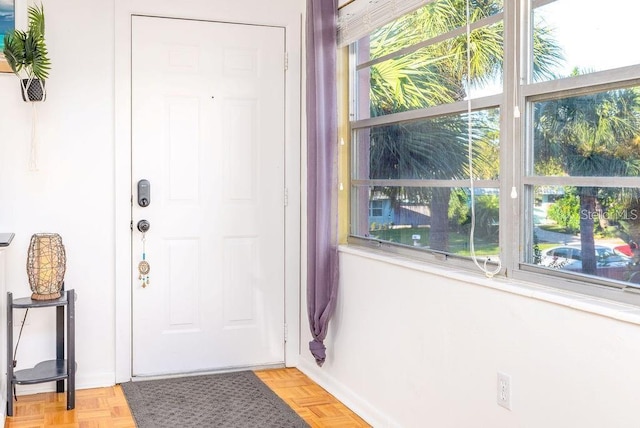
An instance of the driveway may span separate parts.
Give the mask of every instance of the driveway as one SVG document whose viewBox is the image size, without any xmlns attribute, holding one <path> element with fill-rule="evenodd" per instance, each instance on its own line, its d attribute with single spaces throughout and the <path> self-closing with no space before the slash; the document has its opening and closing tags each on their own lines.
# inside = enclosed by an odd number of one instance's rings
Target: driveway
<svg viewBox="0 0 640 428">
<path fill-rule="evenodd" d="M 546 242 L 562 244 L 580 243 L 580 238 L 574 235 L 555 232 L 545 230 L 538 227 L 534 227 L 534 232 L 538 239 L 538 242 Z"/>
</svg>

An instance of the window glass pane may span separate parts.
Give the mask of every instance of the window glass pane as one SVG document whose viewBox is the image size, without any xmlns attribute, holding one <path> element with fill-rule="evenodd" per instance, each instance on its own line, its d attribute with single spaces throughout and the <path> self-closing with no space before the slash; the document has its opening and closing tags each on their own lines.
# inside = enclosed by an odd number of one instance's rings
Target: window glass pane
<svg viewBox="0 0 640 428">
<path fill-rule="evenodd" d="M 466 36 L 464 35 L 425 47 L 407 55 L 396 57 L 358 70 L 358 92 L 369 97 L 363 99 L 358 109 L 358 118 L 361 119 L 456 102 L 466 99 L 497 94 L 502 92 L 502 23 L 472 31 L 472 44 L 478 47 L 478 55 L 473 56 L 470 63 L 473 72 L 471 81 L 467 84 Z"/>
<path fill-rule="evenodd" d="M 375 59 L 451 31 L 466 26 L 466 1 L 454 0 L 440 0 L 431 2 L 412 13 L 406 15 L 384 26 L 373 32 L 370 37 L 371 42 L 368 56 L 362 60 Z M 471 24 L 489 16 L 503 13 L 502 0 L 494 0 L 492 1 L 470 1 L 470 18 Z M 502 34 L 502 25 L 498 31 Z"/>
<path fill-rule="evenodd" d="M 367 227 L 360 232 L 352 231 L 354 234 L 419 248 L 438 250 L 465 256 L 470 256 L 471 192 L 469 188 L 397 187 L 377 187 L 359 188 L 356 192 L 366 193 L 367 197 L 358 212 L 369 214 L 366 220 Z M 491 256 L 492 260 L 498 260 L 499 200 L 498 188 L 474 188 L 476 221 L 474 245 L 477 255 Z"/>
<path fill-rule="evenodd" d="M 534 158 L 533 173 L 542 176 L 607 176 L 614 177 L 637 176 L 640 172 L 640 89 L 636 88 L 614 90 L 587 95 L 537 102 L 533 104 L 534 112 Z"/>
<path fill-rule="evenodd" d="M 385 209 L 386 205 L 384 200 L 378 199 L 374 199 L 370 201 L 369 208 L 370 209 L 369 216 L 373 221 L 377 221 L 381 223 L 386 220 L 386 213 Z"/>
<path fill-rule="evenodd" d="M 600 0 L 558 0 L 534 9 L 534 66 L 533 81 L 540 81 L 605 70 L 640 63 L 640 51 L 637 47 L 637 18 L 640 14 L 640 2 L 624 0 L 611 0 L 604 3 Z"/>
<path fill-rule="evenodd" d="M 611 187 L 575 187 L 559 185 L 555 186 L 533 186 L 534 200 L 532 210 L 533 241 L 528 263 L 566 272 L 578 273 L 622 281 L 629 281 L 640 284 L 640 254 L 637 250 L 637 242 L 640 242 L 640 202 L 638 189 L 630 189 Z M 583 248 L 591 248 L 586 253 Z"/>
<path fill-rule="evenodd" d="M 502 23 L 478 29 L 472 32 L 472 44 L 478 48 L 470 63 L 473 75 L 467 85 L 467 75 L 466 36 L 462 35 L 418 50 L 409 54 L 393 58 L 358 70 L 357 80 L 358 92 L 364 96 L 358 106 L 358 118 L 361 119 L 456 102 L 466 99 L 497 94 L 502 92 L 502 62 L 503 50 Z"/>
<path fill-rule="evenodd" d="M 468 121 L 467 114 L 455 115 L 376 127 L 359 130 L 356 134 L 355 157 L 359 161 L 355 178 L 360 179 L 469 179 L 468 150 Z M 497 179 L 499 172 L 499 114 L 497 109 L 472 112 L 471 117 L 474 177 L 480 179 Z"/>
</svg>

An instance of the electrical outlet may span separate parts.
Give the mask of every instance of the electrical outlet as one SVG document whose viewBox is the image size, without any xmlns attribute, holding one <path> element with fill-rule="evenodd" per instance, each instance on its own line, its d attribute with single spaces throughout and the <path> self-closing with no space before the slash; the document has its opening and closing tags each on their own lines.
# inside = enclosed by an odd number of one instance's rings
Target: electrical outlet
<svg viewBox="0 0 640 428">
<path fill-rule="evenodd" d="M 505 373 L 497 372 L 497 404 L 511 411 L 511 377 Z"/>
</svg>

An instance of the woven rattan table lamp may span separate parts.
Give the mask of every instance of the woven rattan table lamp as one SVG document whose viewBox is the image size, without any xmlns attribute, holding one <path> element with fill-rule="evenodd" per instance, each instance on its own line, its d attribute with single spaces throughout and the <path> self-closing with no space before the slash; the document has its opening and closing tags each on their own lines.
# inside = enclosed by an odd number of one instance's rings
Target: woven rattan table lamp
<svg viewBox="0 0 640 428">
<path fill-rule="evenodd" d="M 27 261 L 27 273 L 32 294 L 31 298 L 35 300 L 50 300 L 59 298 L 61 295 L 60 291 L 64 282 L 64 276 L 66 269 L 66 258 L 65 249 L 60 235 L 55 233 L 40 233 L 32 235 L 29 247 Z"/>
</svg>

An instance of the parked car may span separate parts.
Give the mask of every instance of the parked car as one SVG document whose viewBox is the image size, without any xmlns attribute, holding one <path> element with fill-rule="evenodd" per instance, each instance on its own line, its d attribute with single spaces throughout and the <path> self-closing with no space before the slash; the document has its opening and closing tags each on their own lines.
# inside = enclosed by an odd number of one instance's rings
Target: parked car
<svg viewBox="0 0 640 428">
<path fill-rule="evenodd" d="M 614 247 L 614 250 L 622 253 L 630 257 L 633 257 L 634 255 L 633 251 L 637 249 L 638 245 L 633 241 L 631 241 L 627 244 L 625 244 Z"/>
<path fill-rule="evenodd" d="M 564 245 L 550 248 L 542 252 L 541 265 L 566 270 L 574 271 L 578 272 L 582 271 L 582 253 L 580 245 Z M 617 279 L 622 279 L 622 274 L 628 266 L 632 259 L 616 249 L 601 245 L 595 245 L 596 259 L 598 272 L 598 276 L 604 276 Z"/>
</svg>

